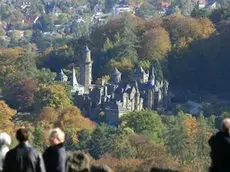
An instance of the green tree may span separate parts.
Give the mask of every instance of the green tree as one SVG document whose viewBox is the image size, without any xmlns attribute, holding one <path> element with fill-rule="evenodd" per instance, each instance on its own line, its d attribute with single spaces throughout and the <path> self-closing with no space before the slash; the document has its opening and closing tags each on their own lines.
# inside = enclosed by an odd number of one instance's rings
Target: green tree
<svg viewBox="0 0 230 172">
<path fill-rule="evenodd" d="M 33 142 L 35 146 L 38 150 L 43 151 L 46 144 L 45 145 L 45 140 L 43 124 L 42 122 L 38 124 L 35 126 L 35 129 L 33 133 Z"/>
<path fill-rule="evenodd" d="M 148 110 L 143 110 L 145 111 L 136 112 L 132 112 L 125 115 L 124 116 L 122 119 L 122 127 L 128 127 L 132 129 L 133 129 L 133 131 L 139 134 L 143 134 L 149 137 L 154 144 L 162 144 L 163 142 L 164 126 L 162 122 L 161 118 L 156 112 Z"/>
<path fill-rule="evenodd" d="M 109 126 L 105 124 L 99 124 L 101 125 L 97 125 L 95 130 L 86 138 L 84 138 L 88 140 L 85 142 L 86 146 L 85 146 L 91 155 L 95 158 L 100 158 L 103 154 L 111 152 L 114 140 L 117 135 L 117 130 L 115 127 Z"/>
</svg>

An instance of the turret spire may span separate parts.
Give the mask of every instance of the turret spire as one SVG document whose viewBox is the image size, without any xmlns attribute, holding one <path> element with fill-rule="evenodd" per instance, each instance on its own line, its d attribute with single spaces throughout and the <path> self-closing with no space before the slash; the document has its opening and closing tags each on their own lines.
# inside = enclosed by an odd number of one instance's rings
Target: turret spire
<svg viewBox="0 0 230 172">
<path fill-rule="evenodd" d="M 72 87 L 77 86 L 75 85 L 79 85 L 77 81 L 76 74 L 74 66 L 73 65 L 72 74 L 72 84 L 71 82 Z"/>
</svg>

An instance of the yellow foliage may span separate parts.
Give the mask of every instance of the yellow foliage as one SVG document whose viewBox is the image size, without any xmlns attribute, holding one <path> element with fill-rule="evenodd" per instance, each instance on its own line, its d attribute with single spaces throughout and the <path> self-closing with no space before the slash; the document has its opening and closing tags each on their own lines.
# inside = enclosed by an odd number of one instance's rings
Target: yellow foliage
<svg viewBox="0 0 230 172">
<path fill-rule="evenodd" d="M 51 107 L 44 107 L 41 111 L 39 115 L 38 114 L 37 122 L 43 122 L 43 127 L 46 129 L 50 129 L 52 128 L 54 124 L 57 119 L 57 113 L 55 109 Z"/>
<path fill-rule="evenodd" d="M 60 111 L 57 122 L 57 125 L 64 130 L 67 134 L 67 135 L 69 134 L 71 138 L 69 141 L 69 142 L 78 143 L 78 140 L 77 133 L 83 129 L 85 129 L 90 130 L 94 128 L 95 124 L 90 120 L 81 115 L 80 109 L 75 106 L 70 106 L 60 110 Z M 68 140 L 67 141 L 68 143 Z"/>
<path fill-rule="evenodd" d="M 134 66 L 131 61 L 130 59 L 126 58 L 122 58 L 121 60 L 117 60 L 116 62 L 116 60 L 112 60 L 110 61 L 110 65 L 111 69 L 115 68 L 115 67 L 119 69 L 120 70 L 129 70 L 131 71 Z"/>
<path fill-rule="evenodd" d="M 4 101 L 0 101 L 0 131 L 5 132 L 11 133 L 13 131 L 13 127 L 14 125 L 11 120 L 12 120 L 12 118 L 16 113 L 16 111 L 10 108 Z"/>
</svg>

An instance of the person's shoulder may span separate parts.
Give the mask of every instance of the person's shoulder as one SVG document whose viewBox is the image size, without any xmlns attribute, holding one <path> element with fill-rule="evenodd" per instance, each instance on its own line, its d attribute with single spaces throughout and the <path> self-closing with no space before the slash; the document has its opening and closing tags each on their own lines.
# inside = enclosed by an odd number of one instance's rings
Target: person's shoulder
<svg viewBox="0 0 230 172">
<path fill-rule="evenodd" d="M 59 153 L 66 154 L 66 151 L 65 146 L 63 146 L 59 148 L 58 151 Z"/>
<path fill-rule="evenodd" d="M 15 156 L 17 148 L 18 147 L 15 147 L 11 149 L 6 153 L 7 158 L 8 157 L 11 156 L 9 157 L 14 156 Z"/>
<path fill-rule="evenodd" d="M 29 152 L 35 155 L 40 155 L 42 153 L 39 151 L 35 148 L 31 146 L 28 146 L 27 148 Z"/>
</svg>

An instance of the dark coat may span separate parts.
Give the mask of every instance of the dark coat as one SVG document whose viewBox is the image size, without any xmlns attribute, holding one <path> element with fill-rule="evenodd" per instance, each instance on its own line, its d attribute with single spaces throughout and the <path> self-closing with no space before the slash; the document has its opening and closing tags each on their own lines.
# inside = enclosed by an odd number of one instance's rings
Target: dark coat
<svg viewBox="0 0 230 172">
<path fill-rule="evenodd" d="M 211 153 L 212 165 L 210 168 L 210 172 L 225 172 L 230 171 L 230 136 L 228 132 L 222 132 L 220 131 L 210 138 L 209 143 L 209 144 L 211 148 Z"/>
<path fill-rule="evenodd" d="M 8 152 L 6 155 L 3 167 L 3 172 L 46 172 L 43 159 L 41 153 L 39 152 L 35 149 L 28 143 L 20 143 L 20 144 Z"/>
<path fill-rule="evenodd" d="M 50 147 L 46 149 L 43 155 L 43 156 L 45 163 L 46 171 L 49 172 L 66 172 L 67 166 L 67 157 L 65 148 L 63 144 L 61 144 L 54 146 L 50 146 Z"/>
</svg>

